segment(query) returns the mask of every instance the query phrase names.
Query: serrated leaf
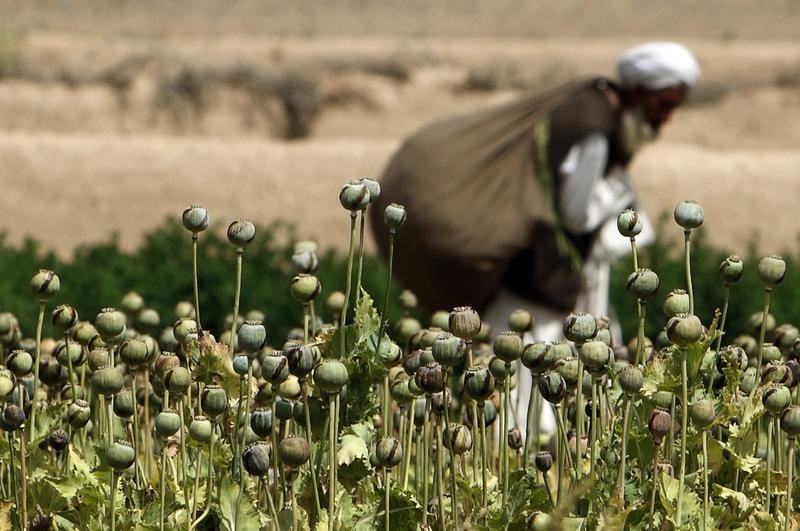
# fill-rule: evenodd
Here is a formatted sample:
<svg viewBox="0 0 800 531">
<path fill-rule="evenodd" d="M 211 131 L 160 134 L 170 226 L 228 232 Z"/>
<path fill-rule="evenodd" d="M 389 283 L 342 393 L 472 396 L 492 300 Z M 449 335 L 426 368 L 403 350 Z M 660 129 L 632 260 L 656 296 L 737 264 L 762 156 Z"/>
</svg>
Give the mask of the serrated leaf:
<svg viewBox="0 0 800 531">
<path fill-rule="evenodd" d="M 369 450 L 366 443 L 362 437 L 354 434 L 344 434 L 341 438 L 339 447 L 337 451 L 337 463 L 340 465 L 349 465 L 357 460 L 369 460 Z"/>
<path fill-rule="evenodd" d="M 689 487 L 685 487 L 683 493 L 682 497 L 679 501 L 678 496 L 680 484 L 679 480 L 660 471 L 658 483 L 661 503 L 670 519 L 676 515 L 677 503 L 682 503 L 682 516 L 690 520 L 702 513 L 701 502 L 699 498 Z"/>
<path fill-rule="evenodd" d="M 726 502 L 730 509 L 738 513 L 746 513 L 751 509 L 752 504 L 748 496 L 741 492 L 733 490 L 718 484 L 714 484 L 712 487 L 714 497 L 718 498 Z"/>
</svg>

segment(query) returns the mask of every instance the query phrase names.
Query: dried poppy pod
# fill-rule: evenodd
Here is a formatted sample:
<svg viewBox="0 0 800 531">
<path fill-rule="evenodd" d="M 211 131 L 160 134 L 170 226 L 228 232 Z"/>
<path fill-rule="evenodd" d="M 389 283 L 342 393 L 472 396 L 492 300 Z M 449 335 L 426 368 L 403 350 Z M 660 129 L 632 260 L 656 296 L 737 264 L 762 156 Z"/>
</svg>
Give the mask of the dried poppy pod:
<svg viewBox="0 0 800 531">
<path fill-rule="evenodd" d="M 266 443 L 260 442 L 255 442 L 246 446 L 242 453 L 241 457 L 243 466 L 250 476 L 261 477 L 266 475 L 270 466 L 270 448 Z"/>
<path fill-rule="evenodd" d="M 721 262 L 719 268 L 719 275 L 721 280 L 728 286 L 736 282 L 738 282 L 741 277 L 743 270 L 743 262 L 739 256 L 735 254 L 730 255 Z"/>
<path fill-rule="evenodd" d="M 567 391 L 567 386 L 563 377 L 560 373 L 553 371 L 549 371 L 542 374 L 539 378 L 538 386 L 541 394 L 544 399 L 553 404 L 559 404 L 565 398 Z"/>
<path fill-rule="evenodd" d="M 696 315 L 688 314 L 679 314 L 669 319 L 666 330 L 670 340 L 677 345 L 684 347 L 699 341 L 702 337 L 703 333 L 703 328 L 699 319 Z"/>
<path fill-rule="evenodd" d="M 534 460 L 535 466 L 538 471 L 543 473 L 547 473 L 552 467 L 553 463 L 553 459 L 552 454 L 548 451 L 540 451 L 535 454 Z"/>
<path fill-rule="evenodd" d="M 299 302 L 304 303 L 308 303 L 312 301 L 317 297 L 321 290 L 321 285 L 319 280 L 316 276 L 309 274 L 302 273 L 294 276 L 290 284 L 290 293 L 293 298 Z"/>
<path fill-rule="evenodd" d="M 715 360 L 717 371 L 723 374 L 728 367 L 735 367 L 740 371 L 744 371 L 747 367 L 749 361 L 744 349 L 736 345 L 728 345 L 720 350 Z"/>
<path fill-rule="evenodd" d="M 704 220 L 704 213 L 702 208 L 696 201 L 686 200 L 687 201 L 682 201 L 675 207 L 674 214 L 674 218 L 677 224 L 687 230 L 695 229 L 701 226 Z"/>
<path fill-rule="evenodd" d="M 403 454 L 403 449 L 401 444 L 395 437 L 383 437 L 378 442 L 376 446 L 375 453 L 378 464 L 384 468 L 391 469 L 398 465 L 402 460 Z"/>
<path fill-rule="evenodd" d="M 792 386 L 793 376 L 791 369 L 784 363 L 777 361 L 772 361 L 765 365 L 762 371 L 761 380 L 762 385 L 773 383 L 778 383 L 788 386 Z"/>
<path fill-rule="evenodd" d="M 437 393 L 442 391 L 445 385 L 443 371 L 441 365 L 435 362 L 432 362 L 420 367 L 415 374 L 415 381 L 418 387 L 424 391 L 427 394 Z"/>
<path fill-rule="evenodd" d="M 523 446 L 523 442 L 522 435 L 519 429 L 515 427 L 509 430 L 507 436 L 507 443 L 510 449 L 515 451 L 519 451 Z"/>
<path fill-rule="evenodd" d="M 771 384 L 764 392 L 762 396 L 762 402 L 768 414 L 775 416 L 779 415 L 791 402 L 792 398 L 790 390 L 785 385 L 779 384 Z"/>
<path fill-rule="evenodd" d="M 252 242 L 255 237 L 256 230 L 254 225 L 250 220 L 239 219 L 230 223 L 227 229 L 227 239 L 232 245 L 238 249 L 242 249 Z"/>
<path fill-rule="evenodd" d="M 69 436 L 67 432 L 61 429 L 55 429 L 47 435 L 46 440 L 47 444 L 50 448 L 56 452 L 62 452 L 68 447 L 70 440 Z"/>
<path fill-rule="evenodd" d="M 395 231 L 406 222 L 407 215 L 406 208 L 402 205 L 394 203 L 390 203 L 384 210 L 384 221 L 390 231 Z"/>
<path fill-rule="evenodd" d="M 757 266 L 757 274 L 759 279 L 764 285 L 765 289 L 770 289 L 784 280 L 786 269 L 786 262 L 779 256 L 772 255 L 761 258 Z"/>
<path fill-rule="evenodd" d="M 788 434 L 790 438 L 795 438 L 800 432 L 800 406 L 796 405 L 790 405 L 781 412 L 780 419 L 780 425 L 782 430 Z"/>
<path fill-rule="evenodd" d="M 457 455 L 461 455 L 471 450 L 473 446 L 473 440 L 471 432 L 469 428 L 463 424 L 451 423 L 443 430 L 442 441 L 444 447 Z"/>
<path fill-rule="evenodd" d="M 17 429 L 23 425 L 26 419 L 25 413 L 22 407 L 14 403 L 7 403 L 4 408 L 2 416 L 3 424 L 2 428 L 7 431 L 12 431 Z"/>
<path fill-rule="evenodd" d="M 495 337 L 493 344 L 493 351 L 496 357 L 507 364 L 511 363 L 517 360 L 521 357 L 524 346 L 522 338 L 516 333 L 512 331 L 505 331 Z"/>
<path fill-rule="evenodd" d="M 279 458 L 283 464 L 291 468 L 298 468 L 307 462 L 310 456 L 310 446 L 306 439 L 297 435 L 290 435 L 282 439 L 278 447 L 278 454 Z"/>
<path fill-rule="evenodd" d="M 208 442 L 213 435 L 213 424 L 205 415 L 198 415 L 193 418 L 189 426 L 189 435 L 192 440 L 199 442 Z"/>
<path fill-rule="evenodd" d="M 131 444 L 123 440 L 117 440 L 108 447 L 106 451 L 106 458 L 111 467 L 117 472 L 125 470 L 131 467 L 135 460 L 135 451 Z"/>
<path fill-rule="evenodd" d="M 628 276 L 626 283 L 626 289 L 631 295 L 642 301 L 647 300 L 657 293 L 660 285 L 660 281 L 658 275 L 653 271 L 647 268 L 639 268 Z"/>
<path fill-rule="evenodd" d="M 660 443 L 669 432 L 672 423 L 672 419 L 667 409 L 655 408 L 651 414 L 648 424 L 648 430 L 650 431 L 651 435 L 656 443 Z"/>
<path fill-rule="evenodd" d="M 467 306 L 462 307 L 457 307 L 453 309 L 449 316 L 449 328 L 451 333 L 457 337 L 466 340 L 472 340 L 477 336 L 481 328 L 481 322 L 479 314 L 475 310 Z"/>
<path fill-rule="evenodd" d="M 180 366 L 180 360 L 174 352 L 168 351 L 162 351 L 160 355 L 156 359 L 154 365 L 155 371 L 158 376 L 163 379 L 166 373 L 170 370 Z"/>
<path fill-rule="evenodd" d="M 195 235 L 207 229 L 209 222 L 209 216 L 207 210 L 200 206 L 192 205 L 185 209 L 182 214 L 182 223 L 184 228 Z"/>
<path fill-rule="evenodd" d="M 370 202 L 370 193 L 369 188 L 363 183 L 355 180 L 349 182 L 342 187 L 339 196 L 340 204 L 347 210 L 354 212 L 364 210 Z"/>
<path fill-rule="evenodd" d="M 594 316 L 588 313 L 576 312 L 571 312 L 564 321 L 563 328 L 564 336 L 570 341 L 577 343 L 581 343 L 594 337 L 597 330 L 597 322 Z"/>
<path fill-rule="evenodd" d="M 73 307 L 66 304 L 62 304 L 55 308 L 51 315 L 53 325 L 63 332 L 75 326 L 78 322 L 78 311 Z"/>
<path fill-rule="evenodd" d="M 715 414 L 713 402 L 709 399 L 700 399 L 691 404 L 689 408 L 689 415 L 694 425 L 698 427 L 701 431 L 707 429 L 715 421 Z"/>
<path fill-rule="evenodd" d="M 682 289 L 674 289 L 667 294 L 662 307 L 664 314 L 669 318 L 673 317 L 679 314 L 688 314 L 690 307 L 690 299 L 688 293 Z"/>
<path fill-rule="evenodd" d="M 31 279 L 29 283 L 29 287 L 34 295 L 41 301 L 45 301 L 50 299 L 58 293 L 60 289 L 60 278 L 51 270 L 40 269 Z"/>
<path fill-rule="evenodd" d="M 633 238 L 641 232 L 643 228 L 643 224 L 640 216 L 638 212 L 631 209 L 627 209 L 619 214 L 617 218 L 617 226 L 618 230 L 621 235 L 629 238 Z"/>
</svg>

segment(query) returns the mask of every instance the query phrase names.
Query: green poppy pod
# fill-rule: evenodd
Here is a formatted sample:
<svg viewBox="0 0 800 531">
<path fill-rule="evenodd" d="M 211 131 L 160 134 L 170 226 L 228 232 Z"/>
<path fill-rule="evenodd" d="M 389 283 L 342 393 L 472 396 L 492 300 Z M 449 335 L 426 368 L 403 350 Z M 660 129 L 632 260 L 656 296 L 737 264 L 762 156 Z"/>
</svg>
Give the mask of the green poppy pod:
<svg viewBox="0 0 800 531">
<path fill-rule="evenodd" d="M 84 389 L 80 385 L 76 384 L 72 385 L 68 383 L 60 389 L 61 396 L 72 397 L 72 392 L 74 388 L 76 398 L 82 399 L 86 399 L 86 393 Z"/>
<path fill-rule="evenodd" d="M 241 457 L 243 466 L 250 476 L 261 477 L 266 475 L 270 466 L 270 448 L 263 442 L 250 443 L 243 451 Z"/>
<path fill-rule="evenodd" d="M 471 432 L 469 428 L 463 424 L 451 423 L 443 430 L 442 440 L 443 446 L 452 452 L 457 455 L 461 455 L 472 449 L 473 445 L 473 440 Z"/>
<path fill-rule="evenodd" d="M 690 200 L 686 200 L 678 203 L 674 211 L 674 218 L 677 224 L 686 230 L 689 230 L 697 228 L 701 226 L 704 220 L 704 212 L 701 206 L 696 201 Z"/>
<path fill-rule="evenodd" d="M 762 396 L 762 402 L 768 414 L 775 416 L 779 415 L 791 402 L 792 398 L 790 390 L 785 385 L 779 384 L 771 384 L 764 392 Z"/>
<path fill-rule="evenodd" d="M 118 472 L 125 470 L 131 467 L 135 460 L 135 450 L 128 441 L 117 440 L 108 447 L 106 451 L 106 459 L 111 467 Z"/>
<path fill-rule="evenodd" d="M 732 254 L 726 258 L 720 263 L 719 270 L 719 274 L 720 278 L 727 286 L 739 281 L 743 272 L 743 262 L 738 255 Z"/>
<path fill-rule="evenodd" d="M 215 384 L 210 384 L 205 386 L 201 395 L 201 401 L 202 411 L 212 419 L 213 419 L 227 412 L 228 408 L 228 398 L 226 390 Z"/>
<path fill-rule="evenodd" d="M 686 314 L 679 314 L 670 318 L 667 324 L 666 332 L 670 340 L 676 345 L 684 347 L 697 342 L 701 340 L 703 333 L 703 328 L 699 319 L 696 315 Z"/>
<path fill-rule="evenodd" d="M 179 414 L 174 411 L 168 409 L 164 409 L 155 416 L 154 422 L 155 432 L 160 436 L 165 438 L 173 435 L 177 433 L 181 426 L 181 422 Z"/>
<path fill-rule="evenodd" d="M 51 315 L 53 325 L 61 331 L 64 332 L 76 325 L 78 322 L 78 313 L 76 309 L 70 305 L 62 304 L 54 309 Z"/>
<path fill-rule="evenodd" d="M 339 199 L 342 206 L 347 210 L 354 212 L 364 210 L 370 202 L 370 195 L 369 190 L 366 185 L 357 181 L 351 181 L 344 185 L 339 194 Z"/>
<path fill-rule="evenodd" d="M 432 347 L 426 347 L 419 350 L 420 354 L 420 366 L 425 366 L 431 363 L 437 363 L 433 355 Z"/>
<path fill-rule="evenodd" d="M 613 340 L 611 332 L 608 328 L 600 328 L 597 332 L 594 339 L 601 341 L 610 347 L 614 346 L 613 345 Z"/>
<path fill-rule="evenodd" d="M 782 357 L 782 353 L 778 347 L 771 343 L 764 343 L 762 347 L 762 362 L 767 363 L 780 361 Z"/>
<path fill-rule="evenodd" d="M 265 406 L 271 403 L 274 395 L 271 383 L 262 381 L 259 385 L 256 394 L 254 398 L 254 402 L 256 406 Z"/>
<path fill-rule="evenodd" d="M 294 268 L 298 273 L 313 274 L 318 269 L 319 261 L 316 250 L 308 249 L 295 249 L 291 258 L 291 261 Z"/>
<path fill-rule="evenodd" d="M 651 399 L 656 406 L 657 407 L 665 409 L 669 409 L 671 406 L 673 398 L 676 398 L 674 394 L 668 391 L 656 391 L 651 397 Z"/>
<path fill-rule="evenodd" d="M 415 377 L 409 377 L 408 381 L 408 385 L 409 391 L 416 397 L 420 397 L 426 393 L 417 385 Z"/>
<path fill-rule="evenodd" d="M 433 313 L 430 319 L 429 327 L 432 329 L 438 329 L 445 332 L 449 332 L 449 312 L 442 310 L 440 310 Z"/>
<path fill-rule="evenodd" d="M 114 395 L 114 399 L 113 410 L 116 416 L 123 418 L 129 418 L 135 413 L 135 405 L 132 393 L 126 390 L 124 390 Z"/>
<path fill-rule="evenodd" d="M 300 273 L 293 278 L 290 284 L 290 295 L 297 301 L 305 304 L 314 300 L 319 294 L 321 290 L 321 285 L 319 279 L 313 275 L 304 273 Z"/>
<path fill-rule="evenodd" d="M 780 425 L 782 430 L 791 438 L 795 438 L 800 432 L 800 406 L 796 405 L 790 405 L 781 412 L 780 419 Z"/>
<path fill-rule="evenodd" d="M 653 271 L 647 268 L 639 268 L 628 276 L 626 283 L 626 288 L 628 293 L 640 300 L 647 300 L 657 293 L 660 286 L 660 281 L 658 275 Z"/>
<path fill-rule="evenodd" d="M 145 308 L 137 315 L 137 321 L 138 327 L 150 333 L 155 331 L 160 324 L 160 316 L 156 310 L 152 308 Z"/>
<path fill-rule="evenodd" d="M 238 330 L 238 344 L 242 351 L 249 354 L 258 352 L 266 345 L 266 329 L 262 322 L 254 321 L 245 321 Z"/>
<path fill-rule="evenodd" d="M 292 401 L 283 398 L 279 396 L 275 400 L 275 415 L 279 420 L 284 422 L 293 419 L 294 413 L 294 406 Z"/>
<path fill-rule="evenodd" d="M 72 367 L 81 367 L 86 360 L 86 354 L 83 346 L 75 342 L 66 343 L 64 342 L 59 342 L 56 347 L 53 353 L 59 363 L 64 367 L 68 367 L 71 359 Z"/>
<path fill-rule="evenodd" d="M 168 371 L 163 378 L 164 386 L 172 393 L 179 395 L 185 393 L 192 383 L 191 373 L 189 372 L 187 368 L 178 366 Z"/>
<path fill-rule="evenodd" d="M 321 352 L 319 346 L 315 345 L 295 345 L 283 351 L 286 356 L 290 373 L 296 377 L 304 380 L 313 370 L 321 358 Z"/>
<path fill-rule="evenodd" d="M 415 396 L 409 388 L 409 381 L 408 377 L 403 379 L 397 379 L 392 382 L 390 386 L 390 394 L 393 400 L 402 406 L 402 405 L 407 404 L 414 400 Z"/>
<path fill-rule="evenodd" d="M 518 334 L 523 334 L 531 331 L 535 323 L 535 319 L 529 311 L 524 309 L 515 309 L 509 316 L 507 323 L 510 330 Z"/>
<path fill-rule="evenodd" d="M 49 386 L 55 386 L 60 385 L 66 382 L 68 373 L 66 368 L 62 367 L 55 358 L 48 354 L 41 353 L 40 357 L 39 370 L 39 377 L 42 382 Z"/>
<path fill-rule="evenodd" d="M 310 447 L 308 441 L 303 437 L 296 435 L 290 435 L 281 441 L 278 447 L 278 455 L 281 462 L 285 465 L 291 468 L 298 468 L 306 463 L 310 456 Z"/>
<path fill-rule="evenodd" d="M 441 366 L 437 362 L 433 362 L 420 367 L 415 374 L 415 381 L 418 387 L 423 390 L 426 394 L 430 394 L 440 392 L 443 390 L 445 384 L 443 371 Z"/>
<path fill-rule="evenodd" d="M 575 353 L 572 346 L 568 343 L 563 341 L 557 341 L 550 344 L 550 355 L 552 356 L 553 364 L 556 365 L 561 361 L 574 357 Z"/>
<path fill-rule="evenodd" d="M 0 368 L 0 397 L 8 397 L 14 390 L 16 386 L 16 379 L 13 372 L 3 368 Z M 26 354 L 31 355 L 26 351 L 22 351 Z M 29 369 L 28 373 L 31 371 Z"/>
<path fill-rule="evenodd" d="M 784 323 L 776 327 L 773 332 L 773 339 L 772 343 L 779 347 L 782 353 L 786 353 L 790 352 L 794 344 L 800 336 L 800 330 L 796 327 L 788 323 Z"/>
<path fill-rule="evenodd" d="M 233 357 L 232 362 L 232 368 L 236 374 L 242 377 L 248 375 L 250 367 L 250 359 L 246 354 L 242 353 L 237 355 Z"/>
<path fill-rule="evenodd" d="M 92 386 L 96 392 L 108 397 L 117 393 L 122 389 L 124 381 L 123 375 L 119 369 L 115 367 L 104 366 L 93 372 L 91 379 Z"/>
<path fill-rule="evenodd" d="M 123 296 L 120 305 L 123 312 L 126 316 L 135 317 L 144 307 L 144 300 L 140 294 L 134 291 L 130 291 Z"/>
<path fill-rule="evenodd" d="M 227 229 L 227 240 L 235 247 L 241 249 L 248 245 L 255 237 L 256 230 L 254 224 L 247 220 L 240 219 L 230 223 Z"/>
<path fill-rule="evenodd" d="M 413 350 L 407 354 L 403 360 L 403 366 L 404 370 L 409 376 L 413 377 L 421 365 L 421 350 Z"/>
<path fill-rule="evenodd" d="M 375 450 L 376 459 L 378 464 L 382 467 L 388 469 L 392 469 L 402 461 L 403 451 L 401 443 L 395 437 L 382 437 L 377 443 Z"/>
<path fill-rule="evenodd" d="M 20 377 L 25 376 L 32 371 L 34 362 L 33 358 L 29 352 L 21 349 L 16 349 L 9 353 L 6 360 L 6 365 L 14 375 Z M 6 390 L 7 385 L 3 385 L 0 381 L 0 396 L 6 396 L 11 389 Z"/>
<path fill-rule="evenodd" d="M 766 385 L 772 383 L 779 383 L 788 386 L 792 386 L 793 376 L 791 369 L 785 364 L 781 362 L 776 362 L 774 361 L 769 363 L 763 368 L 761 380 L 762 385 Z"/>
<path fill-rule="evenodd" d="M 464 390 L 468 397 L 477 402 L 482 402 L 489 398 L 494 391 L 495 385 L 495 379 L 487 367 L 481 366 L 475 366 L 467 369 L 464 375 Z"/>
<path fill-rule="evenodd" d="M 594 316 L 588 313 L 572 312 L 567 317 L 564 322 L 563 329 L 564 336 L 570 341 L 577 343 L 581 343 L 594 337 L 597 330 L 597 322 Z"/>
<path fill-rule="evenodd" d="M 277 388 L 277 394 L 281 397 L 288 400 L 299 400 L 302 396 L 302 390 L 298 379 L 291 374 L 287 379 L 280 383 Z"/>
<path fill-rule="evenodd" d="M 481 320 L 477 311 L 470 307 L 465 306 L 463 307 L 457 307 L 452 310 L 449 316 L 449 329 L 452 334 L 464 340 L 472 340 L 477 336 L 481 328 Z"/>
<path fill-rule="evenodd" d="M 535 376 L 553 367 L 555 361 L 552 350 L 549 344 L 540 340 L 537 340 L 524 346 L 521 358 L 522 364 L 531 371 Z"/>
<path fill-rule="evenodd" d="M 140 339 L 128 339 L 121 344 L 119 348 L 119 354 L 120 358 L 125 364 L 134 369 L 142 367 L 147 363 L 150 357 L 150 353 L 148 343 Z"/>
<path fill-rule="evenodd" d="M 689 406 L 689 415 L 694 425 L 698 427 L 700 430 L 704 430 L 710 426 L 715 420 L 715 414 L 713 402 L 709 399 L 702 399 L 696 401 Z"/>
<path fill-rule="evenodd" d="M 50 299 L 57 294 L 60 289 L 60 279 L 53 271 L 41 269 L 30 279 L 29 286 L 32 293 L 41 301 L 49 300 Z"/>
<path fill-rule="evenodd" d="M 172 329 L 175 340 L 182 345 L 186 345 L 192 339 L 196 338 L 198 331 L 197 323 L 194 319 L 186 318 L 180 318 L 173 323 Z"/>
<path fill-rule="evenodd" d="M 760 281 L 764 284 L 765 288 L 771 288 L 783 281 L 786 271 L 786 263 L 780 256 L 765 256 L 758 262 L 757 269 L 757 274 Z"/>
<path fill-rule="evenodd" d="M 639 213 L 631 209 L 627 209 L 619 214 L 617 218 L 617 226 L 618 230 L 621 235 L 629 238 L 633 238 L 641 232 L 643 227 L 643 224 Z"/>
<path fill-rule="evenodd" d="M 97 334 L 96 328 L 89 321 L 79 321 L 71 330 L 71 335 L 74 340 L 83 345 L 87 346 L 90 339 Z"/>
<path fill-rule="evenodd" d="M 743 375 L 739 386 L 739 390 L 743 393 L 747 395 L 750 393 L 755 386 L 757 382 L 757 369 L 754 367 L 748 367 L 745 371 Z"/>
<path fill-rule="evenodd" d="M 431 348 L 433 357 L 435 361 L 444 367 L 453 367 L 459 363 L 464 359 L 466 352 L 465 341 L 447 332 L 442 332 L 436 338 Z"/>
<path fill-rule="evenodd" d="M 523 342 L 519 335 L 512 331 L 505 331 L 495 337 L 493 345 L 493 351 L 496 357 L 506 363 L 512 363 L 521 357 L 524 346 Z"/>
<path fill-rule="evenodd" d="M 261 360 L 261 374 L 263 378 L 274 385 L 278 385 L 289 377 L 290 371 L 287 358 L 279 352 L 274 352 L 272 355 L 266 356 Z"/>
<path fill-rule="evenodd" d="M 553 404 L 558 404 L 565 398 L 567 391 L 567 387 L 564 379 L 560 373 L 555 371 L 548 371 L 540 375 L 538 385 L 540 393 L 544 399 Z"/>
<path fill-rule="evenodd" d="M 488 369 L 497 381 L 499 383 L 504 382 L 506 378 L 513 377 L 517 368 L 516 363 L 509 363 L 495 356 L 496 357 L 492 357 L 488 365 Z"/>
<path fill-rule="evenodd" d="M 560 361 L 556 366 L 555 371 L 559 373 L 563 378 L 569 390 L 570 389 L 576 389 L 580 365 L 577 357 L 571 357 Z"/>
<path fill-rule="evenodd" d="M 491 400 L 486 400 L 484 403 L 484 420 L 487 427 L 492 426 L 497 419 L 499 413 L 496 404 Z M 471 415 L 466 415 L 466 419 L 471 423 Z"/>
<path fill-rule="evenodd" d="M 394 329 L 396 337 L 401 344 L 407 344 L 412 336 L 421 330 L 421 325 L 417 319 L 409 316 L 403 316 L 396 324 Z"/>
<path fill-rule="evenodd" d="M 344 308 L 345 298 L 345 294 L 340 291 L 334 291 L 328 295 L 325 301 L 325 307 L 328 312 L 335 315 L 339 315 Z"/>
<path fill-rule="evenodd" d="M 627 365 L 620 371 L 618 376 L 621 388 L 627 395 L 632 396 L 639 393 L 643 385 L 643 372 L 639 367 L 632 365 Z"/>
<path fill-rule="evenodd" d="M 336 360 L 323 360 L 317 366 L 314 371 L 313 376 L 315 385 L 321 389 L 330 393 L 337 392 L 349 382 L 349 376 L 347 368 L 342 362 Z"/>
<path fill-rule="evenodd" d="M 308 398 L 309 415 L 311 423 L 312 435 L 320 435 L 324 426 L 325 421 L 328 417 L 327 403 L 322 398 L 310 396 Z M 305 426 L 305 409 L 303 401 L 301 400 L 293 403 L 293 419 L 298 426 Z"/>
<path fill-rule="evenodd" d="M 254 433 L 260 437 L 264 438 L 269 436 L 271 434 L 273 425 L 273 417 L 271 408 L 257 408 L 252 413 L 250 417 L 250 426 Z"/>
<path fill-rule="evenodd" d="M 605 343 L 593 339 L 582 344 L 579 350 L 580 359 L 589 373 L 595 376 L 603 374 L 611 360 L 611 349 Z"/>
<path fill-rule="evenodd" d="M 113 308 L 103 308 L 95 319 L 94 325 L 103 340 L 107 343 L 121 335 L 126 329 L 126 318 L 123 313 Z"/>
<path fill-rule="evenodd" d="M 191 302 L 187 301 L 179 301 L 174 308 L 173 312 L 175 320 L 178 320 L 182 318 L 195 319 L 196 313 L 194 306 Z"/>
<path fill-rule="evenodd" d="M 377 201 L 381 194 L 381 188 L 380 184 L 377 180 L 367 177 L 360 178 L 357 182 L 366 186 L 369 192 L 369 204 L 373 203 Z"/>
<path fill-rule="evenodd" d="M 193 205 L 184 210 L 182 214 L 182 223 L 184 228 L 195 235 L 205 230 L 209 224 L 209 216 L 207 210 L 201 206 Z"/>
<path fill-rule="evenodd" d="M 109 351 L 105 348 L 97 348 L 89 351 L 87 358 L 88 365 L 90 370 L 94 372 L 100 368 L 100 367 L 108 365 L 110 362 L 110 356 Z"/>
<path fill-rule="evenodd" d="M 206 416 L 200 415 L 194 417 L 190 423 L 189 428 L 189 435 L 192 440 L 199 442 L 209 442 L 213 434 L 213 424 Z"/>
<path fill-rule="evenodd" d="M 81 429 L 88 423 L 91 418 L 91 409 L 88 403 L 81 398 L 70 403 L 67 410 L 67 416 L 70 426 L 74 429 Z"/>
<path fill-rule="evenodd" d="M 672 419 L 667 409 L 657 408 L 652 412 L 648 422 L 648 428 L 654 441 L 660 443 L 669 432 L 672 424 Z"/>
<path fill-rule="evenodd" d="M 384 210 L 384 221 L 390 231 L 395 231 L 405 222 L 407 215 L 405 207 L 395 203 L 389 203 Z"/>
</svg>

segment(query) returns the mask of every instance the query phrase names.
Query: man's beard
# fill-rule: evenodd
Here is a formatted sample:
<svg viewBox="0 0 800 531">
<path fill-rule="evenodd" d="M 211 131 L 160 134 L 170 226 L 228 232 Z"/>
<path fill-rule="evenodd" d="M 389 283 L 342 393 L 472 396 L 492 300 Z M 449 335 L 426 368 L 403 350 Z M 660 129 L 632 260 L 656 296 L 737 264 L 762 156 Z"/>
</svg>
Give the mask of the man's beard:
<svg viewBox="0 0 800 531">
<path fill-rule="evenodd" d="M 644 145 L 654 140 L 657 136 L 658 130 L 645 119 L 642 108 L 637 106 L 631 109 L 625 109 L 621 114 L 620 137 L 622 146 L 628 157 L 632 158 L 639 149 Z"/>
</svg>

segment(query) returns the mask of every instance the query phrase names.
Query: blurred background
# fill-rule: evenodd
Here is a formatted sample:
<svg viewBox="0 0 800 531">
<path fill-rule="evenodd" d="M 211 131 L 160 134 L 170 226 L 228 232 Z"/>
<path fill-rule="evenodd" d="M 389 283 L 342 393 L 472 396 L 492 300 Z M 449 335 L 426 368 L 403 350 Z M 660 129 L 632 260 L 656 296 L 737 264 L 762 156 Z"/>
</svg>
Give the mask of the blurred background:
<svg viewBox="0 0 800 531">
<path fill-rule="evenodd" d="M 63 0 L 58 2 L 0 0 L 0 227 L 6 252 L 19 248 L 28 237 L 38 243 L 25 256 L 54 251 L 47 260 L 70 261 L 81 245 L 84 258 L 106 243 L 105 256 L 140 249 L 146 237 L 193 202 L 205 206 L 220 228 L 240 216 L 265 226 L 280 220 L 295 227 L 291 237 L 315 239 L 323 249 L 342 249 L 347 239 L 347 217 L 336 197 L 345 180 L 378 175 L 404 135 L 439 117 L 479 108 L 589 74 L 613 75 L 616 58 L 625 48 L 649 39 L 679 40 L 695 51 L 704 71 L 701 83 L 663 131 L 663 138 L 639 156 L 631 170 L 645 208 L 653 219 L 685 198 L 700 201 L 707 215 L 702 232 L 708 244 L 723 252 L 793 253 L 797 246 L 797 199 L 800 195 L 800 3 L 792 0 L 683 0 L 674 2 L 547 0 L 491 0 L 281 1 Z M 13 259 L 7 258 L 6 283 L 13 273 Z M 680 231 L 670 225 L 667 238 L 680 238 Z"/>
</svg>

